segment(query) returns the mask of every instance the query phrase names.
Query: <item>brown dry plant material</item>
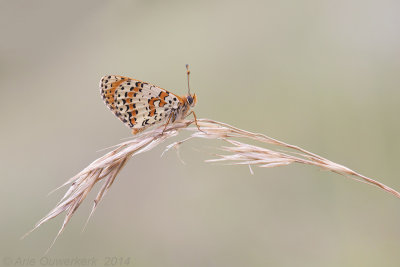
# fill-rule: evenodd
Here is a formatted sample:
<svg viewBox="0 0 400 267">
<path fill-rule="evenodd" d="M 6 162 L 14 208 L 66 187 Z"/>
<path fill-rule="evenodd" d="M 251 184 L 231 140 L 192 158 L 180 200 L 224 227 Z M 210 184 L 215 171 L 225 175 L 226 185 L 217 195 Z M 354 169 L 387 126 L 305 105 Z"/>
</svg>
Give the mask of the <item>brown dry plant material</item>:
<svg viewBox="0 0 400 267">
<path fill-rule="evenodd" d="M 377 181 L 362 175 L 344 166 L 307 151 L 299 147 L 285 143 L 262 134 L 254 133 L 236 128 L 227 124 L 207 119 L 197 119 L 200 130 L 195 126 L 187 127 L 195 122 L 187 120 L 168 125 L 166 129 L 164 125 L 153 129 L 122 143 L 116 145 L 114 149 L 91 163 L 84 169 L 61 186 L 69 185 L 69 188 L 58 204 L 44 217 L 24 237 L 44 223 L 66 211 L 63 223 L 53 243 L 62 232 L 80 205 L 97 182 L 103 181 L 103 183 L 96 197 L 88 220 L 113 183 L 118 174 L 131 157 L 150 150 L 171 137 L 178 135 L 179 131 L 191 131 L 190 137 L 167 146 L 166 151 L 172 148 L 177 148 L 183 143 L 193 138 L 216 139 L 225 141 L 229 146 L 219 147 L 228 154 L 217 155 L 216 159 L 207 160 L 206 162 L 229 162 L 233 164 L 242 164 L 250 166 L 254 165 L 260 167 L 274 167 L 288 165 L 292 163 L 298 163 L 316 166 L 378 187 L 400 198 L 400 193 L 393 189 Z M 275 149 L 270 149 L 245 143 L 245 140 L 253 140 L 261 143 L 272 145 Z M 282 148 L 289 151 L 281 152 Z"/>
</svg>

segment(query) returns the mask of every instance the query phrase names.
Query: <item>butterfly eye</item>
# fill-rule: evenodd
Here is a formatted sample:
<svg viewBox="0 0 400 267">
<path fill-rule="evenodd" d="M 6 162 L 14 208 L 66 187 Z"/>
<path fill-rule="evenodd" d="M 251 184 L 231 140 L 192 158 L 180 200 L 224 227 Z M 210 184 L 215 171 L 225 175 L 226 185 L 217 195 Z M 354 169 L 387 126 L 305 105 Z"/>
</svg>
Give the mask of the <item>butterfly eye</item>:
<svg viewBox="0 0 400 267">
<path fill-rule="evenodd" d="M 192 96 L 188 95 L 190 96 L 187 96 L 187 100 L 190 105 L 193 103 L 193 99 Z"/>
</svg>

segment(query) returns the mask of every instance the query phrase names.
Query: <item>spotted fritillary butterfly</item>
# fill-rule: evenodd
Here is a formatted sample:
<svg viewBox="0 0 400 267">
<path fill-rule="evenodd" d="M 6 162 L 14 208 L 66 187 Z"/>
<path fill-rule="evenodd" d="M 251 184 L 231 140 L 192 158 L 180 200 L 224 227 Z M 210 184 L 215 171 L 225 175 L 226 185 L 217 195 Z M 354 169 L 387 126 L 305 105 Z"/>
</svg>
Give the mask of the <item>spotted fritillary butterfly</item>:
<svg viewBox="0 0 400 267">
<path fill-rule="evenodd" d="M 170 123 L 184 119 L 189 113 L 191 107 L 194 107 L 197 101 L 196 94 L 190 95 L 189 78 L 190 72 L 187 65 L 188 87 L 189 91 L 187 95 L 180 97 L 166 90 L 146 82 L 123 76 L 111 75 L 102 77 L 100 83 L 100 89 L 101 95 L 107 106 L 124 124 L 131 128 L 134 135 L 151 126 L 164 123 L 166 126 Z"/>
</svg>

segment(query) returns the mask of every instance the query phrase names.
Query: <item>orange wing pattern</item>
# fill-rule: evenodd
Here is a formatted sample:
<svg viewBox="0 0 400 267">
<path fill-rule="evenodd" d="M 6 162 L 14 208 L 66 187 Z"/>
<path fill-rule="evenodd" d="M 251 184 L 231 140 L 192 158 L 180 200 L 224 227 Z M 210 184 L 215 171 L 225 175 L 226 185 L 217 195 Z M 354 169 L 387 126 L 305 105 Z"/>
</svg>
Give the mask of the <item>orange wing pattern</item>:
<svg viewBox="0 0 400 267">
<path fill-rule="evenodd" d="M 173 122 L 182 108 L 186 106 L 185 99 L 175 95 L 162 88 L 134 79 L 121 76 L 111 75 L 102 77 L 100 84 L 100 89 L 101 95 L 107 106 L 124 124 L 133 129 L 134 133 L 142 131 L 148 127 L 157 123 L 161 123 L 166 122 L 173 115 Z"/>
</svg>

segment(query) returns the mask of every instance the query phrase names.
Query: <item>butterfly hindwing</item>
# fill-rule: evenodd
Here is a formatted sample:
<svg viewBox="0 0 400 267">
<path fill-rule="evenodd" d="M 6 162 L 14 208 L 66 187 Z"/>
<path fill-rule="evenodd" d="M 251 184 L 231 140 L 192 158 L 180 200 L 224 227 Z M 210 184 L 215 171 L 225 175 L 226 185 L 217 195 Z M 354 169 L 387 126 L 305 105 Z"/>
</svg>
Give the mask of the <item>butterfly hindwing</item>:
<svg viewBox="0 0 400 267">
<path fill-rule="evenodd" d="M 100 88 L 101 94 L 108 108 L 125 124 L 136 132 L 141 131 L 148 127 L 157 123 L 167 121 L 172 111 L 177 109 L 183 103 L 183 99 L 161 88 L 135 79 L 121 76 L 111 75 L 109 76 L 104 76 L 100 82 Z"/>
</svg>

